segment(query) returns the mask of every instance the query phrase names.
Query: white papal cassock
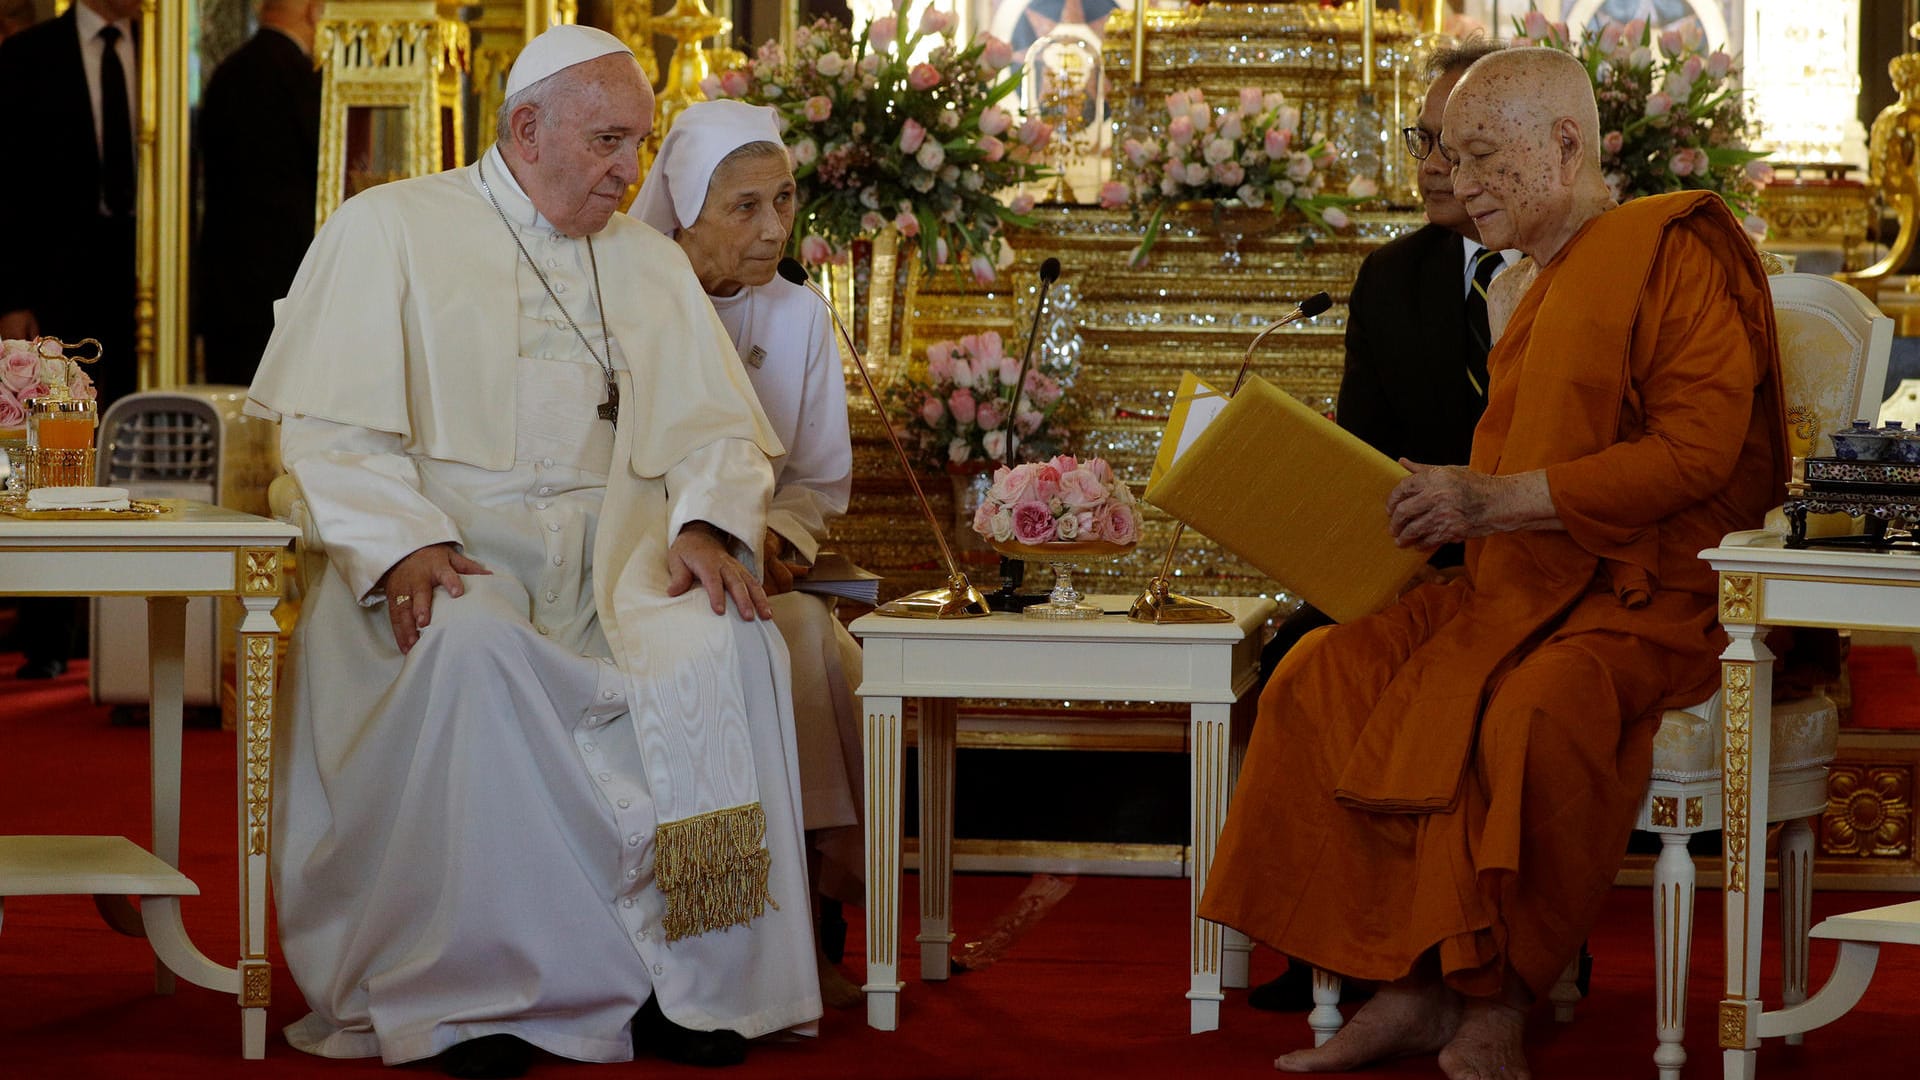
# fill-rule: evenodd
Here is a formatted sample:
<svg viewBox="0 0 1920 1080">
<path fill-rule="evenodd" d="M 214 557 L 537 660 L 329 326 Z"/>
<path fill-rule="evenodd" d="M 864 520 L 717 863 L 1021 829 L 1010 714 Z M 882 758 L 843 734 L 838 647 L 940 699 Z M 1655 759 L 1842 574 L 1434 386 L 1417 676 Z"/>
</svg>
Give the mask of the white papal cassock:
<svg viewBox="0 0 1920 1080">
<path fill-rule="evenodd" d="M 834 521 L 845 514 L 850 496 L 852 460 L 844 375 L 828 312 L 813 292 L 776 276 L 770 283 L 710 299 L 746 367 L 760 405 L 788 453 L 775 461 L 775 489 L 768 512 L 767 527 L 789 542 L 801 563 L 813 562 Z M 777 624 L 792 656 L 792 682 L 805 829 L 816 833 L 815 847 L 823 859 L 818 885 L 823 894 L 854 904 L 864 902 L 863 839 L 860 826 L 862 758 L 858 712 L 852 693 L 863 673 L 860 647 L 836 616 L 831 598 L 796 591 L 770 597 Z"/>
<path fill-rule="evenodd" d="M 753 402 L 742 370 L 678 247 L 622 215 L 593 239 L 602 282 L 645 283 L 609 293 L 610 325 L 623 394 L 620 428 L 596 419 L 603 375 L 512 243 L 471 168 L 379 187 L 348 201 L 319 234 L 290 292 L 252 393 L 257 411 L 283 417 L 283 452 L 331 565 L 303 606 L 288 673 L 291 714 L 276 747 L 274 871 L 282 946 L 313 1013 L 287 1029 L 294 1046 L 323 1055 L 415 1060 L 473 1038 L 504 1031 L 563 1057 L 608 1062 L 631 1057 L 628 1023 L 651 992 L 675 1023 L 757 1036 L 819 1017 L 785 651 L 769 624 L 711 615 L 703 589 L 666 599 L 666 546 L 684 523 L 703 519 L 757 547 L 777 444 Z M 663 774 L 634 717 L 708 688 L 716 669 L 729 710 L 745 709 L 744 741 L 708 749 L 725 767 L 701 785 L 744 785 L 765 809 L 771 904 L 751 922 L 667 942 L 653 869 L 662 800 L 738 795 L 688 790 L 688 776 Z M 494 193 L 582 331 L 599 347 L 601 328 L 587 246 L 543 221 L 492 150 L 482 160 Z M 430 625 L 409 655 L 397 651 L 377 580 L 413 549 L 451 539 L 493 573 L 466 577 L 466 596 L 435 595 Z M 707 716 L 666 725 L 679 742 L 699 743 Z"/>
</svg>

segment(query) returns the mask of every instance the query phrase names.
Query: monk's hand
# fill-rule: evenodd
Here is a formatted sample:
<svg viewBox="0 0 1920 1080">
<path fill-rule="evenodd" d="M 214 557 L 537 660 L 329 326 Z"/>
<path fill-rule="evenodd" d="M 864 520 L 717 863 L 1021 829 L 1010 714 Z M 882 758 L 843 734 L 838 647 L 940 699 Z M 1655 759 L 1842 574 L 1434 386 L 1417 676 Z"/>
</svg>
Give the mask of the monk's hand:
<svg viewBox="0 0 1920 1080">
<path fill-rule="evenodd" d="M 1432 466 L 1401 459 L 1400 464 L 1411 472 L 1388 496 L 1389 528 L 1398 546 L 1428 550 L 1447 544 L 1505 531 L 1563 529 L 1555 510 L 1544 470 L 1494 477 L 1459 466 Z"/>
<path fill-rule="evenodd" d="M 729 595 L 743 621 L 772 617 L 772 611 L 761 586 L 741 563 L 730 554 L 722 532 L 707 522 L 695 521 L 682 528 L 668 551 L 669 579 L 668 596 L 679 596 L 690 590 L 696 581 L 706 590 L 713 613 L 724 615 Z"/>
<path fill-rule="evenodd" d="M 1430 466 L 1403 459 L 1399 462 L 1411 472 L 1388 496 L 1389 527 L 1398 547 L 1430 550 L 1448 543 L 1486 534 L 1489 505 L 1493 502 L 1498 479 L 1458 466 Z"/>
<path fill-rule="evenodd" d="M 762 546 L 763 588 L 766 595 L 771 596 L 791 591 L 797 578 L 804 577 L 809 571 L 809 567 L 785 561 L 784 556 L 789 548 L 786 539 L 769 528 Z"/>
<path fill-rule="evenodd" d="M 436 587 L 445 589 L 451 597 L 458 597 L 464 594 L 463 574 L 487 575 L 491 572 L 483 565 L 459 552 L 452 542 L 442 542 L 417 549 L 389 568 L 377 584 L 387 598 L 387 611 L 396 643 L 403 654 L 409 652 L 419 639 L 420 631 L 429 625 Z"/>
</svg>

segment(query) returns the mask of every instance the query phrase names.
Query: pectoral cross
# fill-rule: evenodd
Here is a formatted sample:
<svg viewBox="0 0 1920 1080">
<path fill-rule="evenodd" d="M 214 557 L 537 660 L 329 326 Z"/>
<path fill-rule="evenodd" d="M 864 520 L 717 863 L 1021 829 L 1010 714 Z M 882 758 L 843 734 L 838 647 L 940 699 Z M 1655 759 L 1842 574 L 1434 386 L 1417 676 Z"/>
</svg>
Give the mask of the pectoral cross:
<svg viewBox="0 0 1920 1080">
<path fill-rule="evenodd" d="M 605 401 L 598 406 L 598 418 L 606 420 L 617 425 L 620 398 L 619 387 L 610 372 L 606 379 L 607 392 Z"/>
</svg>

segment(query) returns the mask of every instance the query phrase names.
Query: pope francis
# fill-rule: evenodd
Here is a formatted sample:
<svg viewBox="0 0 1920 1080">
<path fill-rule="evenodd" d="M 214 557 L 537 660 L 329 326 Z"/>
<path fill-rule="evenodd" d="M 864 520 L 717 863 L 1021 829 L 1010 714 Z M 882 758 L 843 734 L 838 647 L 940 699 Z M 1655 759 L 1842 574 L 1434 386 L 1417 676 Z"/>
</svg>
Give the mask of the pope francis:
<svg viewBox="0 0 1920 1080">
<path fill-rule="evenodd" d="M 744 1057 L 744 1039 L 813 1022 L 821 1013 L 810 930 L 786 652 L 753 571 L 780 445 L 688 260 L 671 240 L 616 210 L 650 126 L 652 96 L 627 45 L 597 29 L 560 25 L 528 43 L 510 73 L 495 144 L 474 167 L 378 186 L 346 202 L 321 229 L 285 301 L 251 393 L 253 412 L 280 419 L 283 457 L 309 509 L 309 555 L 322 549 L 329 566 L 303 607 L 288 678 L 292 717 L 276 750 L 274 873 L 284 953 L 312 1011 L 286 1034 L 311 1053 L 404 1062 L 436 1056 L 450 1075 L 519 1076 L 537 1048 L 570 1059 L 613 1062 L 646 1051 L 691 1064 L 730 1064 Z"/>
</svg>

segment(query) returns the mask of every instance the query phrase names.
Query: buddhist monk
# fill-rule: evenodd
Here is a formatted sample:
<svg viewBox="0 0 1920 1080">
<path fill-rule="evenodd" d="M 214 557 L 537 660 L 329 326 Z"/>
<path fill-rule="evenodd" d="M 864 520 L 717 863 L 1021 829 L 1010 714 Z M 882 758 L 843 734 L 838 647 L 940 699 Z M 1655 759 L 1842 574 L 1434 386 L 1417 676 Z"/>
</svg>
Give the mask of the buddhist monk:
<svg viewBox="0 0 1920 1080">
<path fill-rule="evenodd" d="M 1615 204 L 1602 178 L 1596 105 L 1585 70 L 1570 55 L 1544 48 L 1497 52 L 1478 61 L 1458 83 L 1445 110 L 1441 140 L 1459 197 L 1488 247 L 1521 249 L 1538 270 L 1489 357 L 1489 400 L 1466 467 L 1403 462 L 1411 473 L 1389 496 L 1390 525 L 1399 544 L 1425 548 L 1465 540 L 1467 561 L 1458 578 L 1413 587 L 1385 611 L 1304 638 L 1270 680 L 1200 913 L 1325 970 L 1384 985 L 1327 1045 L 1278 1058 L 1284 1072 L 1343 1071 L 1392 1056 L 1434 1053 L 1452 1080 L 1511 1080 L 1529 1075 L 1521 1047 L 1526 1012 L 1577 952 L 1611 883 L 1648 776 L 1660 711 L 1702 702 L 1716 687 L 1715 576 L 1696 554 L 1732 530 L 1757 527 L 1787 478 L 1777 356 L 1768 287 L 1754 248 L 1717 195 L 1694 191 Z"/>
</svg>

